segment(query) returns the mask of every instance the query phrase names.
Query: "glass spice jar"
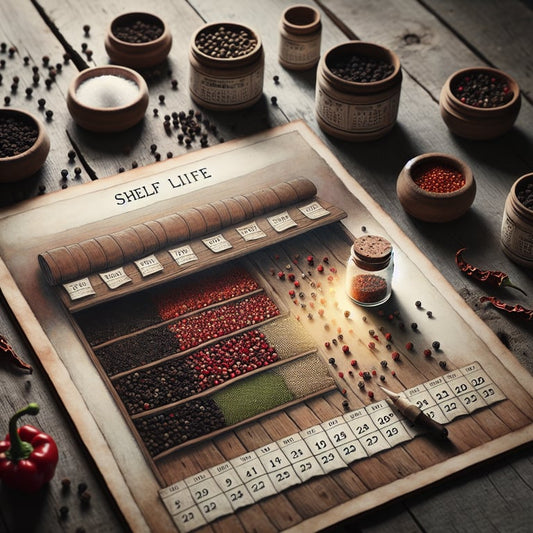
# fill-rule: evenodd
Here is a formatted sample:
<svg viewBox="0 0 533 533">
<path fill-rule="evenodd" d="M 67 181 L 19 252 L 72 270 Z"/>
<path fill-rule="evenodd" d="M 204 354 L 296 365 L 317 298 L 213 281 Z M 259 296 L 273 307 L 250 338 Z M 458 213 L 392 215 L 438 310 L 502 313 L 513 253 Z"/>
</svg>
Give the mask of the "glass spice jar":
<svg viewBox="0 0 533 533">
<path fill-rule="evenodd" d="M 377 306 L 387 301 L 390 297 L 392 290 L 392 280 L 394 267 L 392 246 L 390 242 L 381 236 L 371 235 L 366 235 L 355 239 L 351 249 L 347 267 L 345 285 L 348 296 L 357 304 L 366 307 Z"/>
</svg>

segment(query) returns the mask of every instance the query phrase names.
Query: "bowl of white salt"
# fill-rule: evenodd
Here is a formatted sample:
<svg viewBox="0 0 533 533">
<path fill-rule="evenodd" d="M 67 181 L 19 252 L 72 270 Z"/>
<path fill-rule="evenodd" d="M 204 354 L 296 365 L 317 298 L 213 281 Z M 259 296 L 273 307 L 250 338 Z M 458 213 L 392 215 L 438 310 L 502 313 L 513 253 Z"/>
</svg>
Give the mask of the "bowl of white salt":
<svg viewBox="0 0 533 533">
<path fill-rule="evenodd" d="M 114 65 L 109 65 L 91 68 L 81 71 L 71 83 L 67 97 L 67 106 L 74 121 L 83 128 L 95 132 L 118 132 L 123 131 L 139 123 L 144 117 L 149 101 L 148 89 L 144 78 L 134 70 L 125 67 Z"/>
</svg>

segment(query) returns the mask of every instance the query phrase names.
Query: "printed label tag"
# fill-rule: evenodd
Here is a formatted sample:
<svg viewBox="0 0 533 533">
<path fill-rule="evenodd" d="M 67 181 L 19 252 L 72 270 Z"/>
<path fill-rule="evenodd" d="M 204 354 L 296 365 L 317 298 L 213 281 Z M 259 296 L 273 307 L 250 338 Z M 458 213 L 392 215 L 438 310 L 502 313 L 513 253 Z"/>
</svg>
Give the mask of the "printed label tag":
<svg viewBox="0 0 533 533">
<path fill-rule="evenodd" d="M 138 260 L 134 262 L 143 277 L 145 277 L 163 270 L 163 266 L 161 264 L 155 256 L 156 255 L 151 255 L 144 258 Z"/>
<path fill-rule="evenodd" d="M 63 286 L 69 295 L 72 301 L 96 294 L 88 278 L 84 278 L 79 280 L 63 284 Z"/>
<path fill-rule="evenodd" d="M 190 245 L 186 245 L 179 248 L 169 250 L 169 253 L 176 262 L 180 266 L 193 261 L 197 261 L 198 258 L 192 249 Z"/>
<path fill-rule="evenodd" d="M 115 289 L 123 285 L 132 281 L 132 280 L 125 272 L 123 266 L 118 268 L 104 273 L 99 274 L 102 279 L 110 289 Z"/>
<path fill-rule="evenodd" d="M 219 234 L 212 237 L 201 240 L 209 249 L 215 253 L 218 253 L 225 250 L 232 248 L 232 246 L 230 242 L 226 240 L 222 234 Z"/>
<path fill-rule="evenodd" d="M 275 231 L 280 233 L 292 227 L 298 226 L 294 220 L 293 220 L 287 211 L 286 211 L 279 214 L 266 218 Z"/>
<path fill-rule="evenodd" d="M 236 230 L 241 236 L 245 241 L 249 241 L 256 240 L 266 237 L 266 234 L 259 227 L 255 221 L 250 223 L 250 224 L 236 228 Z"/>
<path fill-rule="evenodd" d="M 299 209 L 307 218 L 312 219 L 316 219 L 321 218 L 331 213 L 324 208 L 316 201 L 315 201 L 307 205 L 299 208 Z"/>
</svg>

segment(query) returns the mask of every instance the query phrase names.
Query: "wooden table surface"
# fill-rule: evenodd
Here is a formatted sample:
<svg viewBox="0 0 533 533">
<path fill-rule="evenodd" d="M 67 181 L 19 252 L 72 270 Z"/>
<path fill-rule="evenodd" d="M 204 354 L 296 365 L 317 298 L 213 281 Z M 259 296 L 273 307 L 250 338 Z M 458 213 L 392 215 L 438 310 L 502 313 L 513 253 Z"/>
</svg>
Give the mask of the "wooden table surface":
<svg viewBox="0 0 533 533">
<path fill-rule="evenodd" d="M 78 2 L 74 0 L 2 0 L 0 7 L 0 43 L 7 43 L 0 55 L 0 104 L 26 109 L 42 117 L 51 138 L 51 151 L 40 173 L 19 184 L 0 186 L 0 205 L 7 206 L 35 197 L 111 176 L 123 169 L 155 163 L 149 146 L 155 143 L 163 157 L 177 157 L 188 150 L 166 135 L 161 117 L 168 112 L 195 109 L 188 92 L 188 51 L 191 34 L 205 22 L 232 20 L 254 26 L 262 37 L 266 57 L 263 99 L 247 111 L 228 113 L 204 113 L 219 130 L 208 138 L 210 146 L 298 119 L 304 119 L 352 175 L 391 216 L 518 359 L 526 372 L 533 372 L 531 323 L 520 322 L 478 302 L 486 289 L 460 274 L 453 260 L 456 249 L 467 246 L 471 262 L 505 272 L 529 294 L 533 294 L 532 274 L 506 258 L 500 247 L 500 229 L 505 199 L 515 179 L 533 170 L 533 70 L 532 3 L 515 0 L 383 0 L 376 2 L 357 0 L 323 0 L 315 4 L 323 15 L 322 51 L 351 38 L 385 45 L 399 54 L 404 74 L 398 122 L 392 132 L 376 142 L 353 144 L 332 139 L 319 130 L 314 114 L 315 70 L 299 73 L 284 70 L 277 61 L 280 14 L 291 2 L 279 0 L 217 2 L 212 0 L 155 0 L 149 4 L 136 0 Z M 118 512 L 47 378 L 4 302 L 0 301 L 0 332 L 35 369 L 32 375 L 25 374 L 4 363 L 0 367 L 0 420 L 4 429 L 13 410 L 32 400 L 41 404 L 40 425 L 55 437 L 60 449 L 60 461 L 55 479 L 40 493 L 25 498 L 0 486 L 0 532 L 40 532 L 73 531 L 114 532 L 126 529 Z M 533 446 L 527 446 L 378 510 L 334 528 L 365 531 L 530 531 L 533 523 Z M 174 37 L 167 67 L 149 77 L 150 104 L 143 124 L 111 137 L 86 133 L 74 124 L 65 105 L 68 86 L 80 68 L 109 63 L 103 41 L 109 23 L 118 13 L 148 10 L 166 20 Z M 447 77 L 457 69 L 484 64 L 502 69 L 517 79 L 522 91 L 522 107 L 514 129 L 500 139 L 473 142 L 452 136 L 439 116 L 439 93 Z M 479 188 L 472 208 L 459 220 L 444 224 L 422 223 L 405 214 L 396 196 L 396 178 L 403 165 L 413 156 L 430 151 L 448 152 L 466 161 L 472 168 Z M 503 288 L 497 295 L 532 309 L 533 298 Z M 45 57 L 62 68 L 49 88 L 45 87 Z M 76 495 L 78 483 L 87 483 L 93 499 L 83 506 Z M 30 98 L 24 89 L 32 84 L 32 65 L 44 73 Z M 67 493 L 60 487 L 62 478 L 70 478 L 73 487 Z M 11 89 L 13 76 L 21 78 L 17 91 Z M 62 59 L 66 49 L 74 59 L 67 64 Z M 38 98 L 46 99 L 45 108 L 38 108 Z M 68 507 L 68 516 L 61 518 L 61 507 Z M 76 151 L 76 159 L 68 160 L 70 150 Z M 46 119 L 45 110 L 53 111 L 52 119 Z M 172 88 L 171 79 L 179 80 L 177 89 Z M 68 169 L 67 179 L 62 178 L 61 169 Z M 201 149 L 197 142 L 189 150 Z M 82 26 L 91 26 L 87 35 Z"/>
</svg>

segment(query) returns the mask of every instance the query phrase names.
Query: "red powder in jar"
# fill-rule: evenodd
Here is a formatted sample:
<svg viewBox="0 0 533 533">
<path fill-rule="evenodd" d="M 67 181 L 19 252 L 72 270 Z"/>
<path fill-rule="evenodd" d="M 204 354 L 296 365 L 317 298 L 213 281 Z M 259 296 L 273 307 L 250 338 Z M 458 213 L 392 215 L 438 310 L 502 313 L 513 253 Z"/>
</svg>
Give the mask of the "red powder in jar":
<svg viewBox="0 0 533 533">
<path fill-rule="evenodd" d="M 430 192 L 441 193 L 449 193 L 457 190 L 465 185 L 465 179 L 462 173 L 454 168 L 442 165 L 430 166 L 419 168 L 413 178 L 414 183 L 420 188 Z"/>
</svg>

